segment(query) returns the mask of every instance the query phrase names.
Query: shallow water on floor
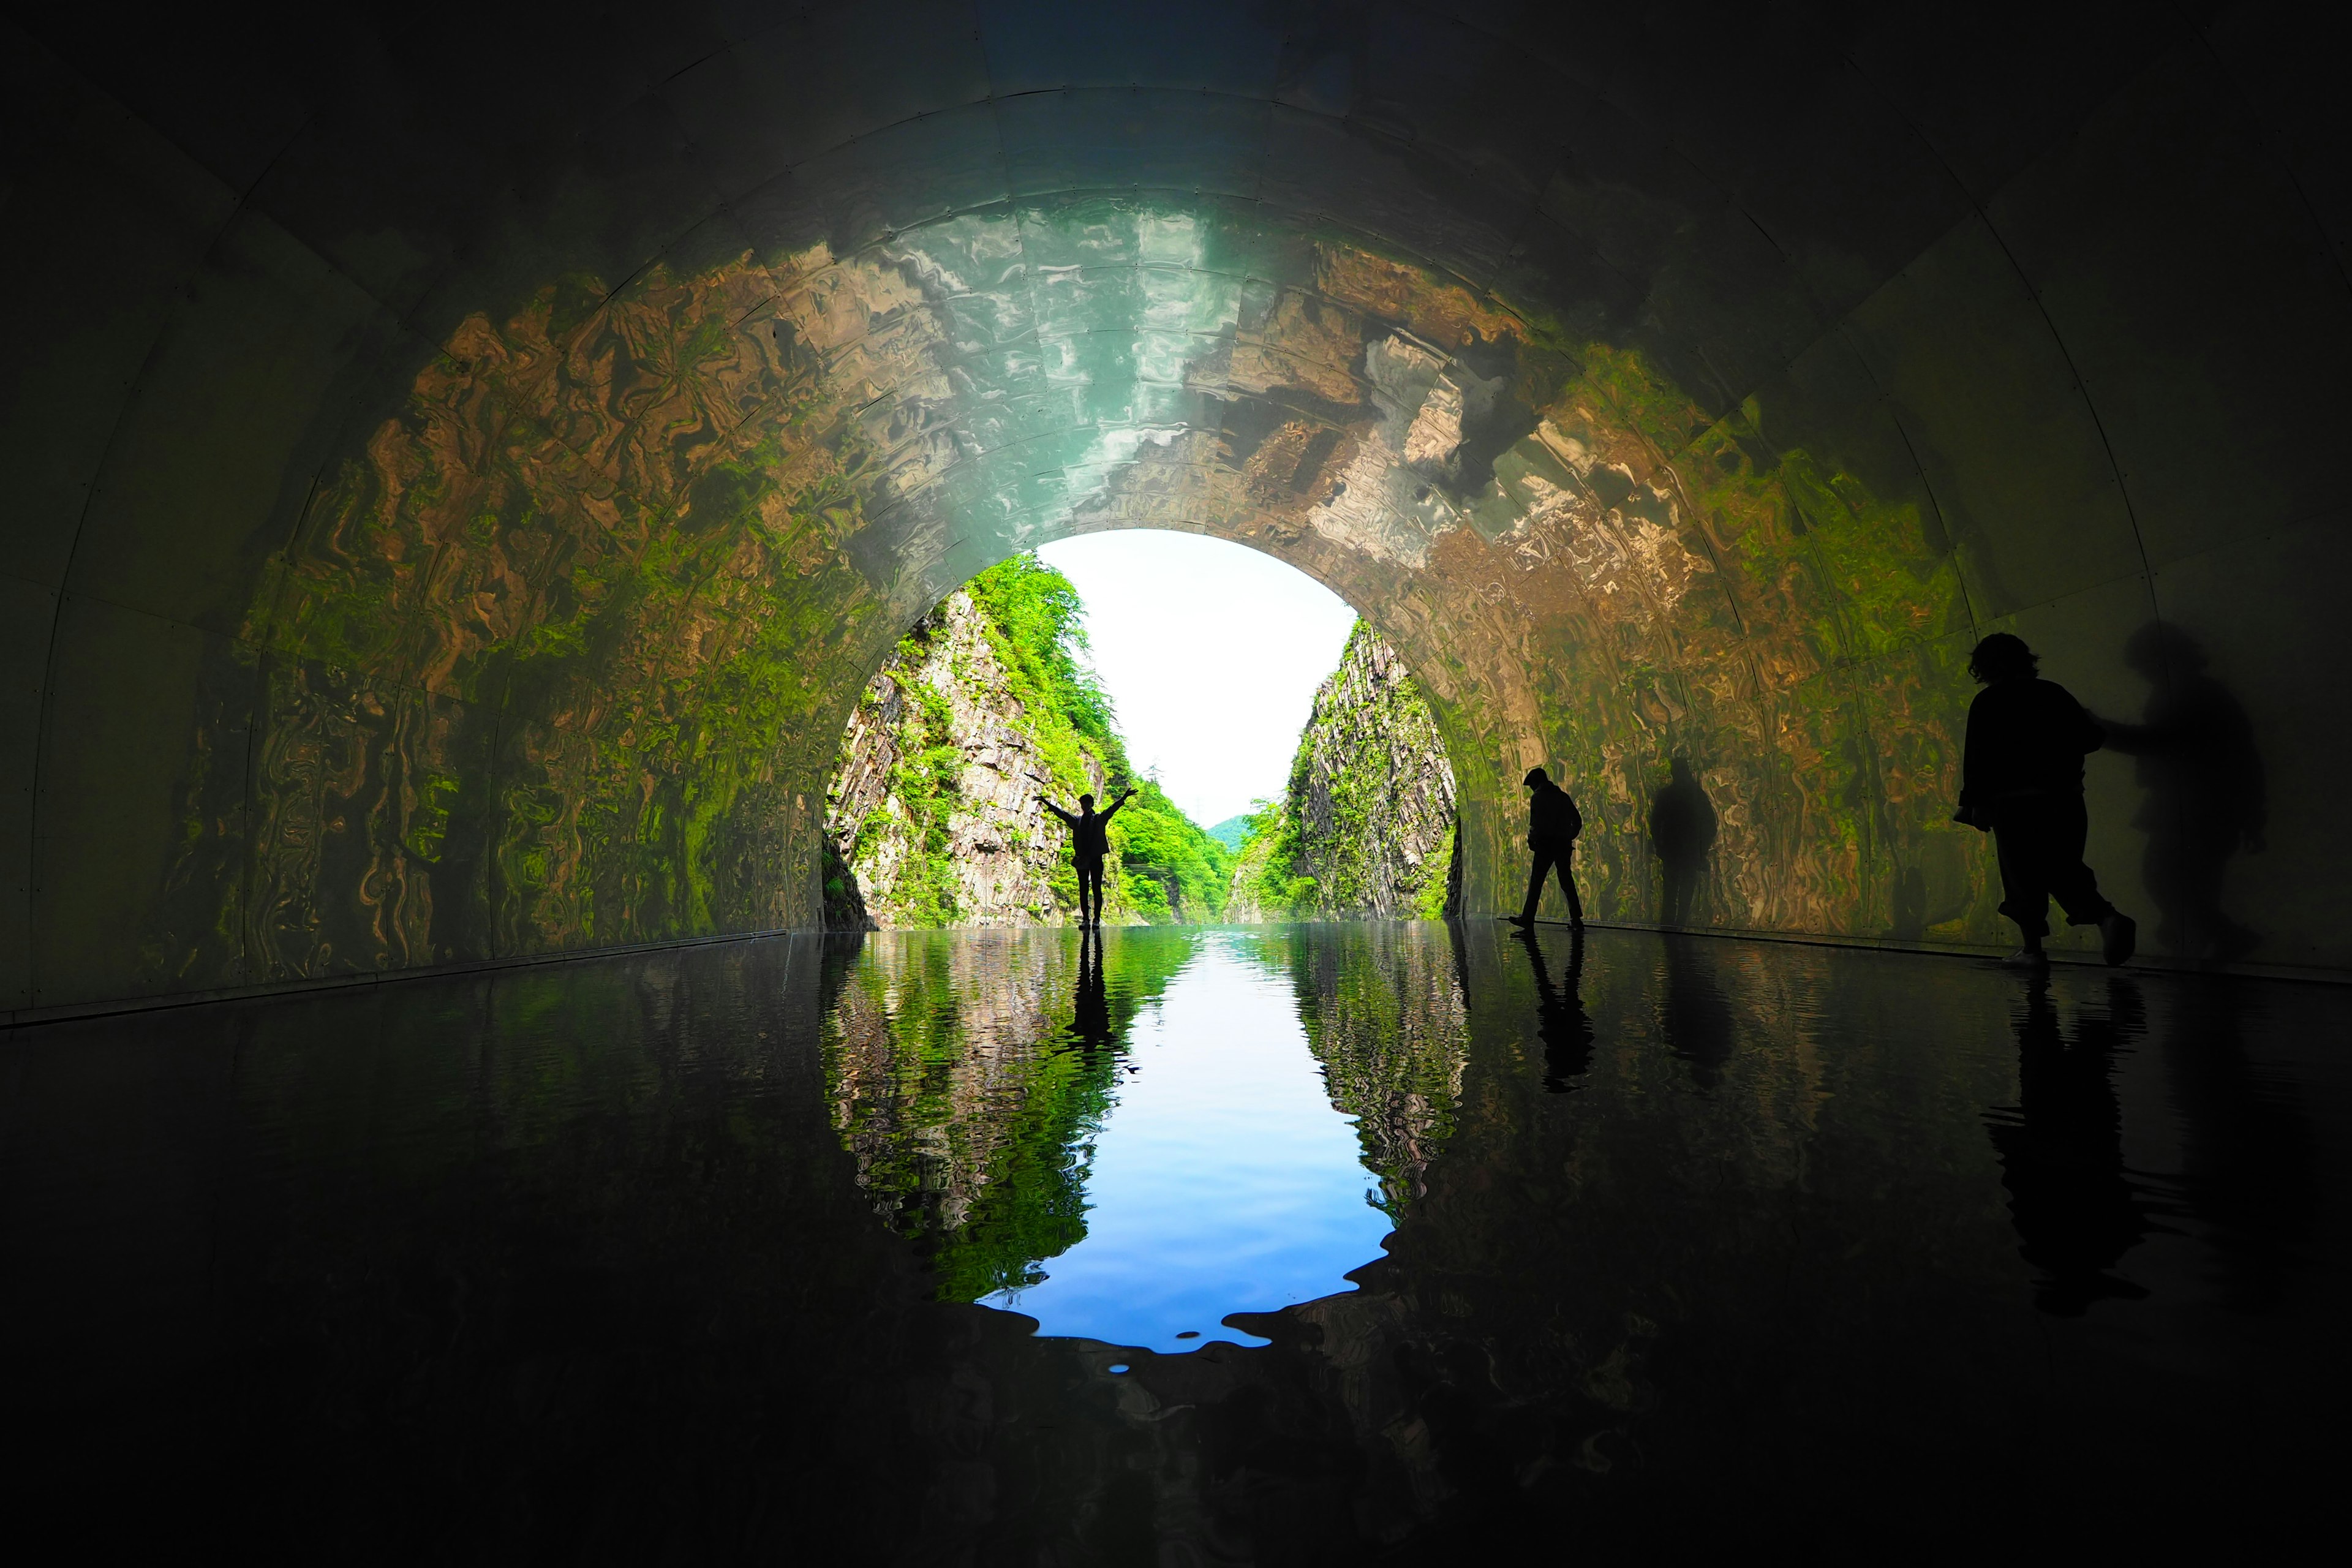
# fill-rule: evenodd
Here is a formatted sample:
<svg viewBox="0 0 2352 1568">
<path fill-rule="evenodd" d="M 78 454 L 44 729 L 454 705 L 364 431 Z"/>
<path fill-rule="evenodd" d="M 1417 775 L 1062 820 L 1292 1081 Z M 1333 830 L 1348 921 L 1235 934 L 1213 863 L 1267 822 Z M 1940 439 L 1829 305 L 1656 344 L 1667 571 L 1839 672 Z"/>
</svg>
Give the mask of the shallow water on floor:
<svg viewBox="0 0 2352 1568">
<path fill-rule="evenodd" d="M 2332 987 L 2063 968 L 2039 982 L 1969 961 L 1641 933 L 1365 923 L 1234 931 L 978 931 L 745 942 L 16 1030 L 0 1064 L 0 1227 L 15 1407 L 47 1441 L 32 1493 L 100 1521 L 169 1516 L 189 1530 L 345 1555 L 730 1556 L 832 1546 L 845 1562 L 1436 1561 L 1505 1550 L 1568 1517 L 1593 1548 L 1730 1542 L 1781 1528 L 1864 1542 L 1889 1531 L 2179 1531 L 2209 1515 L 2285 1522 L 2324 1493 L 2312 1402 L 2338 1378 L 2352 992 Z"/>
</svg>

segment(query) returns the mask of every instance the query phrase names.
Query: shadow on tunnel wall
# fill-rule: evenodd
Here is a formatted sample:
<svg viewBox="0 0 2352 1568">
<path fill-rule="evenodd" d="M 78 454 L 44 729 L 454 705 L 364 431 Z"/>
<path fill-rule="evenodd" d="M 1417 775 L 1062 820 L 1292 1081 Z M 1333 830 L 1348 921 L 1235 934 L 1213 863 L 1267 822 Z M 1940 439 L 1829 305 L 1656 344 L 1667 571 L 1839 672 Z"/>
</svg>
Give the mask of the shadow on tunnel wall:
<svg viewBox="0 0 2352 1568">
<path fill-rule="evenodd" d="M 2193 961 L 2235 961 L 2259 948 L 2263 934 L 2234 919 L 2226 906 L 2228 865 L 2238 854 L 2260 852 L 2266 847 L 2267 804 L 2264 765 L 2247 713 L 2235 697 L 2210 672 L 2208 653 L 2197 636 L 2176 625 L 2152 620 L 2133 635 L 2123 650 L 2125 661 L 2150 688 L 2137 722 L 2101 717 L 2108 748 L 2133 757 L 2142 801 L 2132 825 L 2146 835 L 2141 884 L 2158 910 L 2156 941 L 2170 956 Z"/>
</svg>

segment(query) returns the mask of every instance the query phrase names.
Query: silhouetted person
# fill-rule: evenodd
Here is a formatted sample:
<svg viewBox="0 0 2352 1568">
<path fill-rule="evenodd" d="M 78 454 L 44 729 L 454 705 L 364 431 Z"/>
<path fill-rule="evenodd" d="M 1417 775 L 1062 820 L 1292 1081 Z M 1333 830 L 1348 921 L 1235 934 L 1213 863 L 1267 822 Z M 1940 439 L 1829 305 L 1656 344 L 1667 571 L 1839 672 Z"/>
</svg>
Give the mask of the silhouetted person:
<svg viewBox="0 0 2352 1568">
<path fill-rule="evenodd" d="M 2137 926 L 2099 894 L 2094 872 L 2082 861 L 2087 833 L 2083 757 L 2102 745 L 2104 733 L 2065 688 L 2038 678 L 2038 659 L 2021 639 L 2003 632 L 1982 638 L 1971 654 L 1969 670 L 1986 688 L 1971 703 L 1966 731 L 1962 791 L 1955 819 L 1994 835 L 2004 898 L 2000 909 L 2021 931 L 2021 947 L 2009 962 L 2031 967 L 2044 965 L 2048 903 L 2054 895 L 2071 925 L 2097 924 L 2106 963 L 2117 965 L 2132 956 Z"/>
<path fill-rule="evenodd" d="M 1734 1047 L 1734 1020 L 1726 996 L 1715 984 L 1703 953 L 1703 945 L 1688 938 L 1664 937 L 1664 989 L 1660 1018 L 1662 1033 L 1671 1053 L 1689 1064 L 1694 1083 L 1704 1091 L 1717 1088 Z"/>
<path fill-rule="evenodd" d="M 1528 844 L 1533 855 L 1533 866 L 1522 910 L 1511 922 L 1525 929 L 1534 921 L 1547 878 L 1555 868 L 1569 905 L 1571 927 L 1580 930 L 1583 924 L 1580 902 L 1571 877 L 1571 854 L 1583 821 L 1573 799 L 1550 781 L 1545 768 L 1531 768 L 1523 780 L 1523 786 L 1532 791 Z"/>
<path fill-rule="evenodd" d="M 1108 851 L 1107 824 L 1133 794 L 1131 788 L 1100 814 L 1094 810 L 1095 796 L 1089 793 L 1079 795 L 1077 813 L 1067 812 L 1040 796 L 1040 804 L 1071 828 L 1073 857 L 1079 884 L 1080 926 L 1100 928 L 1103 900 L 1103 868 Z"/>
<path fill-rule="evenodd" d="M 1093 1067 L 1106 1058 L 1113 1047 L 1114 1037 L 1103 963 L 1103 939 L 1082 927 L 1071 1037 L 1087 1066 Z"/>
<path fill-rule="evenodd" d="M 2230 918 L 2221 905 L 2227 862 L 2237 852 L 2262 850 L 2266 816 L 2264 772 L 2246 715 L 2233 696 L 2206 671 L 2207 657 L 2198 640 L 2178 628 L 2152 622 L 2135 634 L 2125 648 L 2126 660 L 2152 688 L 2139 725 L 2102 719 L 2108 747 L 2137 758 L 2137 777 L 2147 796 L 2133 824 L 2147 834 L 2143 868 L 2144 885 L 2160 910 L 2158 938 L 2165 947 L 2182 957 L 2235 959 L 2252 950 L 2260 938 Z"/>
<path fill-rule="evenodd" d="M 1516 935 L 1527 946 L 1538 991 L 1538 1034 L 1545 1051 L 1545 1089 L 1551 1093 L 1569 1093 L 1576 1087 L 1568 1080 L 1583 1075 L 1590 1068 L 1594 1032 L 1580 1000 L 1580 982 L 1584 953 L 1584 934 L 1579 930 L 1571 935 L 1566 987 L 1554 985 L 1534 931 L 1522 927 Z"/>
<path fill-rule="evenodd" d="M 1717 815 L 1685 756 L 1672 758 L 1669 783 L 1654 796 L 1649 826 L 1652 846 L 1662 865 L 1664 876 L 1663 923 L 1671 926 L 1687 925 L 1694 895 L 1702 878 L 1717 828 Z"/>
<path fill-rule="evenodd" d="M 2112 979 L 2105 1015 L 2086 1011 L 2071 1045 L 2063 1038 L 2046 978 L 2035 976 L 2017 1023 L 2020 1048 L 2019 1104 L 1987 1112 L 1990 1135 L 2000 1163 L 2021 1256 L 2040 1272 L 2035 1303 L 2053 1315 L 2079 1316 L 2097 1299 L 2140 1299 L 2147 1291 L 2110 1272 L 2121 1258 L 2146 1237 L 2146 1207 L 2124 1173 L 2120 1110 L 2111 1079 L 2113 1057 L 2142 1034 L 2142 1009 L 2137 989 L 2128 979 Z"/>
</svg>

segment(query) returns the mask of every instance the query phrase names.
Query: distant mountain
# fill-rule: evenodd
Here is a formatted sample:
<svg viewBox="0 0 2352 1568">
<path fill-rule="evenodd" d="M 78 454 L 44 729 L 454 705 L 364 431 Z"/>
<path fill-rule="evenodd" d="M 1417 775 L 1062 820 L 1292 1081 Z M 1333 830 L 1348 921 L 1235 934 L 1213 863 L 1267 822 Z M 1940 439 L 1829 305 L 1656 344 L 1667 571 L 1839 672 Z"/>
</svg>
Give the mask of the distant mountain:
<svg viewBox="0 0 2352 1568">
<path fill-rule="evenodd" d="M 1206 829 L 1207 836 L 1220 843 L 1230 850 L 1238 852 L 1247 833 L 1250 818 L 1246 814 L 1232 816 Z"/>
</svg>

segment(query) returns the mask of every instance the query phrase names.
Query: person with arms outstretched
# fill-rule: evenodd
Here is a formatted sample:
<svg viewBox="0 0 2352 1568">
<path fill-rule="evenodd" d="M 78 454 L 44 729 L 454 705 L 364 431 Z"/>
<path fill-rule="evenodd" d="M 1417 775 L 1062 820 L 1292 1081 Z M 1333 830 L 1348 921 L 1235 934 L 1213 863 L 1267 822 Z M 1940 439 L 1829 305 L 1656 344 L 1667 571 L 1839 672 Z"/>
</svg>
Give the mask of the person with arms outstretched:
<svg viewBox="0 0 2352 1568">
<path fill-rule="evenodd" d="M 1969 671 L 1985 689 L 1972 700 L 1967 722 L 1960 800 L 1953 819 L 1993 835 L 2004 897 L 2000 910 L 2018 926 L 2021 946 L 2007 962 L 2018 967 L 2046 966 L 2047 908 L 2053 895 L 2072 925 L 2097 925 L 2108 965 L 2124 963 L 2134 952 L 2137 924 L 2100 895 L 2094 871 L 2084 863 L 2088 822 L 2084 795 L 2084 756 L 2102 747 L 2105 734 L 2065 688 L 2038 677 L 2038 658 L 2021 637 L 2000 632 L 1981 639 L 1969 657 Z"/>
<path fill-rule="evenodd" d="M 1569 905 L 1571 927 L 1581 931 L 1583 923 L 1580 901 L 1571 877 L 1570 859 L 1574 843 L 1581 830 L 1581 814 L 1570 795 L 1550 781 L 1544 767 L 1531 768 L 1522 784 L 1532 791 L 1528 845 L 1533 854 L 1533 864 L 1523 909 L 1510 922 L 1524 929 L 1533 923 L 1546 880 L 1555 868 Z"/>
<path fill-rule="evenodd" d="M 1108 851 L 1107 824 L 1133 794 L 1129 788 L 1100 814 L 1094 810 L 1096 797 L 1090 793 L 1080 795 L 1076 814 L 1063 809 L 1041 796 L 1038 803 L 1068 826 L 1072 834 L 1073 858 L 1078 878 L 1081 926 L 1100 929 L 1103 900 L 1103 868 Z"/>
</svg>

